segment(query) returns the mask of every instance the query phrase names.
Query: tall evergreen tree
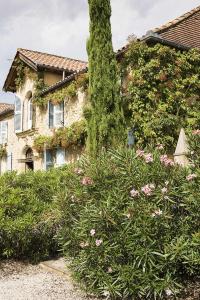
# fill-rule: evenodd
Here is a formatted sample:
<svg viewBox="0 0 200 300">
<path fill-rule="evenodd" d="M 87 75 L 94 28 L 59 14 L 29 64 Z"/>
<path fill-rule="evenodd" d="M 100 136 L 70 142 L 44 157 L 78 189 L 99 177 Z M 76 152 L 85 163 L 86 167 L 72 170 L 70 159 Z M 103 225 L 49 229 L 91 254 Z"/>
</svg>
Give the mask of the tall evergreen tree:
<svg viewBox="0 0 200 300">
<path fill-rule="evenodd" d="M 119 78 L 117 74 L 117 63 L 115 54 L 113 50 L 110 18 L 111 16 L 111 9 L 110 0 L 88 0 L 89 5 L 90 23 L 90 36 L 87 47 L 89 59 L 89 92 L 91 107 L 91 112 L 88 119 L 88 148 L 90 153 L 96 154 L 103 147 L 107 148 L 116 144 L 123 138 L 119 135 L 123 134 L 124 120 L 121 104 Z"/>
</svg>

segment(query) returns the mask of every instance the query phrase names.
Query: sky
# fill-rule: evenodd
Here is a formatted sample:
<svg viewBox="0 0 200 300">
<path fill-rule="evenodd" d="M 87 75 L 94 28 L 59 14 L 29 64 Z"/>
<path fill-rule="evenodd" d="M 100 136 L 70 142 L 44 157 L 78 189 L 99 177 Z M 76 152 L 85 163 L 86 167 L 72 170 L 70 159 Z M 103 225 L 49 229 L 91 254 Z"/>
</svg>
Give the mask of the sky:
<svg viewBox="0 0 200 300">
<path fill-rule="evenodd" d="M 89 29 L 88 5 L 86 0 L 0 0 L 0 83 L 0 102 L 5 102 L 12 103 L 15 96 L 11 93 L 5 93 L 1 91 L 12 61 L 15 55 L 17 48 L 23 48 L 45 52 L 83 60 L 87 60 L 86 45 L 86 41 L 89 35 Z M 111 18 L 114 49 L 117 50 L 126 44 L 128 36 L 132 34 L 140 37 L 148 31 L 165 23 L 200 5 L 200 0 L 111 0 L 112 12 L 112 18 Z"/>
</svg>

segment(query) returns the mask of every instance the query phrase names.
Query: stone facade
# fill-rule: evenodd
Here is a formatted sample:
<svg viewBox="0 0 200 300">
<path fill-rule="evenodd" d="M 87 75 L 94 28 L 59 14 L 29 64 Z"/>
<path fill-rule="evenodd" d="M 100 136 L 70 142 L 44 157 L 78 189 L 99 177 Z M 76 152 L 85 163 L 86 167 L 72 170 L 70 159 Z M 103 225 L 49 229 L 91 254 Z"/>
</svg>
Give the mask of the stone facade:
<svg viewBox="0 0 200 300">
<path fill-rule="evenodd" d="M 1 159 L 1 174 L 11 169 L 20 172 L 24 172 L 29 169 L 37 170 L 46 169 L 45 160 L 45 153 L 39 154 L 34 148 L 34 139 L 39 135 L 52 136 L 55 128 L 49 128 L 49 110 L 42 111 L 37 105 L 34 109 L 34 116 L 35 121 L 33 121 L 33 110 L 32 111 L 32 120 L 30 125 L 30 102 L 34 91 L 34 80 L 27 77 L 22 88 L 16 90 L 16 98 L 21 100 L 21 130 L 16 132 L 15 127 L 15 122 L 16 104 L 15 107 L 15 113 L 1 116 L 0 121 L 8 121 L 8 136 L 6 149 L 7 151 L 7 157 Z M 64 99 L 64 121 L 61 127 L 63 126 L 68 127 L 73 123 L 82 119 L 82 114 L 86 99 L 85 94 L 80 91 L 79 90 L 76 98 L 72 100 L 68 99 Z M 65 156 L 64 163 L 70 162 L 76 159 L 81 153 L 81 149 L 75 151 L 71 149 L 63 149 Z M 49 86 L 57 82 L 62 78 L 57 74 L 48 72 L 44 74 L 44 82 Z M 56 166 L 56 158 L 54 158 L 54 166 Z"/>
</svg>

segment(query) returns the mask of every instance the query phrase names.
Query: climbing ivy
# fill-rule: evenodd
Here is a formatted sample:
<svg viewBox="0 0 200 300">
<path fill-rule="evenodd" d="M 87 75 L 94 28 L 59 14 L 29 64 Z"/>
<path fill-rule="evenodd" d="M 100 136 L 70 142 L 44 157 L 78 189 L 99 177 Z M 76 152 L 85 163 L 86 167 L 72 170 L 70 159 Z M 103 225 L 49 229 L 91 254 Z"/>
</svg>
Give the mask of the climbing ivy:
<svg viewBox="0 0 200 300">
<path fill-rule="evenodd" d="M 0 145 L 0 159 L 1 159 L 7 156 L 7 151 L 5 146 Z"/>
<path fill-rule="evenodd" d="M 150 47 L 144 43 L 138 42 L 134 42 L 130 46 L 122 62 L 122 73 L 124 78 L 123 82 L 122 91 L 124 95 L 124 102 L 127 125 L 134 128 L 134 133 L 138 144 L 144 146 L 150 143 L 155 145 L 163 142 L 169 151 L 173 151 L 176 144 L 181 127 L 197 127 L 200 123 L 200 53 L 196 50 L 192 50 L 183 52 L 169 47 L 158 44 Z"/>
<path fill-rule="evenodd" d="M 89 5 L 90 23 L 90 37 L 87 46 L 89 61 L 89 97 L 91 104 L 91 112 L 86 115 L 91 116 L 87 119 L 88 123 L 88 139 L 87 143 L 88 149 L 91 154 L 95 154 L 103 147 L 108 147 L 112 145 L 117 144 L 123 140 L 123 135 L 124 131 L 123 128 L 124 120 L 121 107 L 120 88 L 118 82 L 116 57 L 114 53 L 112 44 L 111 23 L 110 25 L 111 10 L 110 1 L 108 0 L 101 1 L 97 0 L 88 0 Z"/>
<path fill-rule="evenodd" d="M 81 121 L 74 122 L 70 127 L 65 127 L 59 128 L 55 130 L 52 136 L 48 136 L 40 135 L 35 138 L 34 143 L 34 149 L 39 152 L 43 152 L 45 147 L 49 149 L 52 149 L 58 147 L 66 148 L 71 147 L 83 146 L 85 145 L 86 133 L 86 124 L 85 120 L 81 120 Z"/>
</svg>

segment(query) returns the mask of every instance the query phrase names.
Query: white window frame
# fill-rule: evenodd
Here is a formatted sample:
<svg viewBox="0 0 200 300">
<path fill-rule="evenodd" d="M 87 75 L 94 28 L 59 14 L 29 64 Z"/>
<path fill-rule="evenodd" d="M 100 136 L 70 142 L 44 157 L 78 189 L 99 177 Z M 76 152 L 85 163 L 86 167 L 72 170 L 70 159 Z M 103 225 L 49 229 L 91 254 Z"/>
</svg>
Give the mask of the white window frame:
<svg viewBox="0 0 200 300">
<path fill-rule="evenodd" d="M 65 157 L 65 149 L 63 148 L 57 148 L 56 151 L 56 166 L 59 167 L 60 167 L 66 164 Z"/>
<path fill-rule="evenodd" d="M 16 97 L 15 102 L 15 114 L 14 123 L 15 129 L 15 133 L 22 132 L 22 102 L 20 98 L 18 97 Z M 16 116 L 20 116 L 20 129 L 16 129 Z M 17 110 L 17 107 L 16 102 L 19 101 L 20 101 L 20 110 Z"/>
<path fill-rule="evenodd" d="M 8 143 L 8 121 L 3 121 L 1 122 L 0 123 L 0 144 L 2 144 L 3 145 Z"/>
<path fill-rule="evenodd" d="M 32 100 L 29 100 L 28 103 L 28 111 L 27 109 L 28 115 L 28 122 L 27 120 L 28 125 L 28 129 L 32 129 L 33 119 L 33 107 Z"/>
<path fill-rule="evenodd" d="M 48 118 L 49 128 L 59 128 L 64 126 L 64 102 L 62 102 L 58 104 L 54 105 L 49 101 L 48 106 Z M 59 116 L 59 118 L 56 117 Z M 59 120 L 58 122 L 56 121 Z M 52 120 L 51 118 L 52 116 Z"/>
</svg>

